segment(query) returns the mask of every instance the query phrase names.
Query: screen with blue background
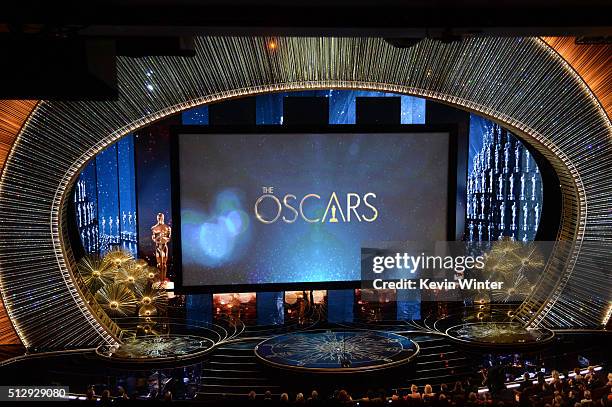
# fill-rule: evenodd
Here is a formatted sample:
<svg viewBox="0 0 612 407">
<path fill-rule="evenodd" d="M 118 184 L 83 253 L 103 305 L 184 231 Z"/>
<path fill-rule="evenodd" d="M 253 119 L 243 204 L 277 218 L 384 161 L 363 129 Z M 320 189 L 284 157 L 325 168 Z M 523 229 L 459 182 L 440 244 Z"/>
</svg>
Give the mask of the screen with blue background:
<svg viewBox="0 0 612 407">
<path fill-rule="evenodd" d="M 182 273 L 184 286 L 345 281 L 355 281 L 360 279 L 360 249 L 364 242 L 410 240 L 445 240 L 447 231 L 447 204 L 449 137 L 447 133 L 309 134 L 180 134 L 179 150 Z M 295 195 L 288 203 L 298 210 L 300 200 L 309 194 L 317 194 L 321 199 L 311 198 L 304 205 L 305 218 L 322 220 L 311 223 L 286 207 L 275 223 L 263 224 L 255 215 L 254 204 L 263 194 L 262 187 L 274 187 L 274 194 L 281 202 L 286 194 Z M 277 205 L 273 199 L 265 198 L 259 206 L 261 217 L 268 222 L 277 216 Z M 338 196 L 336 223 L 330 222 L 333 208 L 324 216 L 333 192 Z M 351 203 L 361 202 L 348 223 L 347 193 L 355 193 Z M 375 193 L 368 199 L 379 215 L 369 223 L 364 218 L 373 219 L 374 211 L 365 204 L 367 193 Z M 363 219 L 359 222 L 356 213 Z"/>
</svg>

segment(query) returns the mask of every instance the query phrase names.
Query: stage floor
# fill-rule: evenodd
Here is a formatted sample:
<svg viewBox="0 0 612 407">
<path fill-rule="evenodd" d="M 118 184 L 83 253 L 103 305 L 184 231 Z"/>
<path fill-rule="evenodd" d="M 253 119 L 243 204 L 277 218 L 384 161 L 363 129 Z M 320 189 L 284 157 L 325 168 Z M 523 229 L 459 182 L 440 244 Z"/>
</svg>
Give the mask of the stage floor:
<svg viewBox="0 0 612 407">
<path fill-rule="evenodd" d="M 266 364 L 285 369 L 317 373 L 347 373 L 364 372 L 389 368 L 408 362 L 418 354 L 419 346 L 416 342 L 404 336 L 390 332 L 363 330 L 319 330 L 284 334 L 267 339 L 258 344 L 255 349 L 256 356 Z"/>
<path fill-rule="evenodd" d="M 497 347 L 510 347 L 514 348 L 547 344 L 554 339 L 554 332 L 548 329 L 542 327 L 529 329 L 516 322 L 480 322 L 478 323 L 466 323 L 447 328 L 446 333 L 451 339 L 461 343 L 474 346 Z"/>
</svg>

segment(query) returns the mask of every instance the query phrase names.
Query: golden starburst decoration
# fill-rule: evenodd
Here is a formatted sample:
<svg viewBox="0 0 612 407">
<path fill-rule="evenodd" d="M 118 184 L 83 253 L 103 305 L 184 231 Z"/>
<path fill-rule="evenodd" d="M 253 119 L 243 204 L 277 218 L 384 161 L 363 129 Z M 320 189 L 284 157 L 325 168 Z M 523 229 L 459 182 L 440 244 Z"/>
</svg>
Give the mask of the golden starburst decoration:
<svg viewBox="0 0 612 407">
<path fill-rule="evenodd" d="M 517 263 L 520 267 L 521 272 L 526 276 L 529 276 L 533 274 L 540 274 L 546 264 L 546 260 L 540 246 L 536 243 L 532 242 L 532 243 L 523 245 L 523 246 L 519 252 L 515 254 L 513 261 Z"/>
<path fill-rule="evenodd" d="M 159 271 L 156 267 L 148 266 L 145 269 L 146 278 L 151 282 L 153 282 L 157 281 L 159 273 Z"/>
<path fill-rule="evenodd" d="M 152 305 L 143 305 L 139 308 L 138 313 L 140 317 L 152 317 L 156 316 L 158 311 L 156 307 Z"/>
<path fill-rule="evenodd" d="M 136 297 L 132 291 L 128 287 L 121 283 L 113 283 L 103 287 L 95 294 L 95 298 L 98 303 L 107 313 L 110 317 L 121 317 L 134 315 L 138 304 Z"/>
<path fill-rule="evenodd" d="M 514 279 L 517 274 L 529 279 L 542 270 L 545 265 L 544 255 L 536 243 L 515 242 L 509 241 L 494 242 L 492 249 L 485 256 L 485 266 L 483 271 L 489 280 L 497 280 Z"/>
<path fill-rule="evenodd" d="M 139 334 L 150 335 L 154 335 L 156 336 L 162 333 L 160 329 L 156 327 L 156 325 L 154 321 L 146 321 L 146 322 L 137 326 L 137 335 Z"/>
<path fill-rule="evenodd" d="M 522 301 L 530 294 L 534 287 L 521 271 L 511 276 L 508 276 L 504 279 L 498 280 L 503 283 L 503 288 L 499 290 L 492 290 L 491 294 L 494 301 L 503 302 L 517 302 Z"/>
<path fill-rule="evenodd" d="M 167 294 L 165 291 L 158 288 L 148 283 L 145 288 L 140 292 L 137 295 L 138 302 L 141 307 L 151 306 L 155 307 L 159 312 L 165 309 L 167 305 Z"/>
<path fill-rule="evenodd" d="M 517 270 L 519 267 L 512 259 L 516 257 L 522 246 L 522 242 L 511 241 L 506 239 L 494 242 L 493 243 L 491 249 L 485 255 L 485 266 L 483 271 L 489 279 L 501 275 L 511 273 Z"/>
<path fill-rule="evenodd" d="M 135 263 L 130 261 L 131 262 L 125 262 L 119 269 L 114 281 L 122 283 L 136 294 L 137 294 L 145 290 L 147 283 L 146 270 L 135 265 Z"/>
<path fill-rule="evenodd" d="M 114 276 L 113 264 L 108 261 L 104 258 L 101 258 L 97 256 L 86 256 L 79 261 L 77 268 L 84 282 L 90 291 L 94 293 L 104 286 L 113 282 Z"/>
<path fill-rule="evenodd" d="M 107 252 L 104 257 L 105 259 L 113 264 L 118 268 L 122 266 L 127 262 L 131 261 L 135 258 L 132 253 L 123 249 L 117 247 Z"/>
</svg>

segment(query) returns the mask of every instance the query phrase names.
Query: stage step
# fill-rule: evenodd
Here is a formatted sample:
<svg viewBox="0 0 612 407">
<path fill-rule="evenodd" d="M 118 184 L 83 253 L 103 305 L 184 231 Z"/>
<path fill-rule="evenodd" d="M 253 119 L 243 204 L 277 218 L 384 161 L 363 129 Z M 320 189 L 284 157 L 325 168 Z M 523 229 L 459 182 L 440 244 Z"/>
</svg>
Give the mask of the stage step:
<svg viewBox="0 0 612 407">
<path fill-rule="evenodd" d="M 198 394 L 198 398 L 203 400 L 246 399 L 246 395 L 251 391 L 256 391 L 262 398 L 265 391 L 273 391 L 277 400 L 280 386 L 275 380 L 269 379 L 262 366 L 258 362 L 253 349 L 263 339 L 259 338 L 254 340 L 248 339 L 237 342 L 225 344 L 214 350 L 204 364 Z M 258 331 L 255 335 L 261 335 Z"/>
<path fill-rule="evenodd" d="M 425 347 L 421 346 L 419 351 L 419 355 L 423 355 L 442 354 L 440 353 L 447 354 L 454 351 L 453 350 L 453 346 L 446 344 L 441 344 L 443 345 L 439 345 L 429 346 Z"/>
<path fill-rule="evenodd" d="M 255 345 L 265 339 L 267 327 L 258 330 L 251 327 L 244 333 L 256 337 L 225 344 L 214 350 L 204 364 L 197 398 L 204 400 L 230 400 L 234 401 L 245 400 L 249 391 L 255 391 L 260 399 L 266 391 L 272 391 L 274 401 L 278 400 L 279 394 L 296 384 L 286 382 L 285 373 L 275 373 L 260 362 L 254 352 Z M 396 377 L 398 386 L 405 387 L 415 384 L 421 386 L 428 384 L 438 386 L 442 383 L 450 384 L 472 375 L 475 367 L 471 365 L 472 361 L 446 337 L 442 335 L 414 332 L 414 325 L 389 323 L 370 325 L 370 329 L 380 328 L 389 331 L 395 331 L 419 343 L 420 351 L 404 378 Z"/>
<path fill-rule="evenodd" d="M 254 358 L 256 357 L 253 352 L 252 350 L 250 353 L 251 354 L 231 354 L 227 353 L 221 354 L 214 354 L 213 356 L 216 358 Z"/>
<path fill-rule="evenodd" d="M 442 354 L 445 357 L 452 357 L 454 358 L 460 356 L 460 353 L 457 351 L 445 351 L 447 352 L 425 353 L 419 352 L 416 359 L 418 361 L 423 361 L 438 360 L 442 358 Z"/>
<path fill-rule="evenodd" d="M 229 362 L 211 361 L 206 362 L 211 365 L 219 365 L 226 366 L 229 368 L 231 366 L 254 365 L 258 365 L 258 363 L 254 361 L 252 362 Z"/>
<path fill-rule="evenodd" d="M 218 377 L 223 376 L 232 376 L 236 374 L 240 374 L 244 376 L 248 376 L 252 377 L 261 375 L 261 370 L 233 369 L 225 369 L 205 368 L 205 372 Z"/>
<path fill-rule="evenodd" d="M 246 377 L 234 376 L 230 377 L 224 376 L 202 376 L 201 379 L 206 383 L 211 383 L 215 381 L 221 381 L 232 382 L 239 381 L 243 382 L 250 381 L 266 381 L 270 380 L 266 377 L 257 376 L 259 377 Z"/>
<path fill-rule="evenodd" d="M 214 399 L 233 398 L 240 398 L 245 400 L 248 393 L 240 392 L 236 393 L 228 392 L 197 392 L 198 396 L 199 397 L 195 400 L 199 399 L 206 400 Z M 281 394 L 276 392 L 271 391 L 271 395 L 273 400 L 278 400 Z M 254 389 L 258 397 L 262 399 L 265 394 L 265 391 L 259 391 L 256 389 Z"/>
<path fill-rule="evenodd" d="M 441 359 L 429 361 L 418 361 L 418 357 L 416 364 L 417 366 L 422 365 L 432 365 L 436 363 L 442 363 L 446 362 L 451 363 L 451 362 L 456 363 L 468 361 L 468 359 L 464 357 L 460 357 L 458 358 L 453 358 Z"/>
</svg>

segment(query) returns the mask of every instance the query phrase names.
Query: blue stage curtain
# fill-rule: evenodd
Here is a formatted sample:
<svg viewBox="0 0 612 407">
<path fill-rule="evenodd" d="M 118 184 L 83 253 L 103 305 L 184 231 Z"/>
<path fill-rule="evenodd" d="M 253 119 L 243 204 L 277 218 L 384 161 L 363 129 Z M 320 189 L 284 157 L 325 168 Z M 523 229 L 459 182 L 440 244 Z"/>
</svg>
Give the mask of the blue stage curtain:
<svg viewBox="0 0 612 407">
<path fill-rule="evenodd" d="M 185 306 L 186 310 L 186 316 L 188 323 L 195 324 L 212 323 L 212 294 L 191 294 L 186 296 Z"/>
<path fill-rule="evenodd" d="M 346 290 L 328 290 L 328 323 L 353 322 L 354 314 L 354 290 L 350 289 Z"/>
<path fill-rule="evenodd" d="M 397 320 L 421 320 L 421 296 L 419 291 L 415 290 L 397 290 Z"/>
<path fill-rule="evenodd" d="M 119 195 L 118 184 L 119 182 L 117 156 L 117 145 L 113 144 L 97 155 L 96 159 L 97 179 L 98 207 L 100 242 L 100 251 L 104 253 L 111 249 L 119 239 L 119 232 L 117 223 L 120 218 L 119 209 Z"/>
<path fill-rule="evenodd" d="M 144 258 L 150 265 L 155 265 L 155 246 L 151 239 L 151 228 L 157 221 L 157 213 L 164 213 L 166 224 L 172 225 L 171 175 L 170 170 L 170 124 L 181 124 L 172 122 L 147 127 L 138 131 L 134 137 L 134 145 L 136 161 L 136 187 L 138 222 L 138 248 L 139 258 Z M 173 261 L 172 252 L 172 243 L 177 238 L 173 232 L 173 237 L 168 246 L 170 254 L 168 275 L 173 278 L 172 265 Z"/>
<path fill-rule="evenodd" d="M 133 135 L 131 134 L 119 140 L 117 144 L 119 181 L 118 185 L 119 193 L 119 200 L 121 240 L 121 247 L 132 252 L 137 258 L 137 228 L 135 170 L 134 141 Z"/>
<path fill-rule="evenodd" d="M 284 324 L 284 292 L 280 291 L 281 292 L 257 292 L 257 321 L 258 325 L 280 325 Z"/>
</svg>

